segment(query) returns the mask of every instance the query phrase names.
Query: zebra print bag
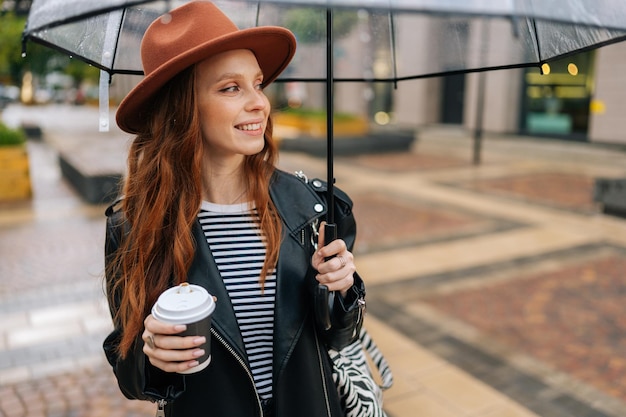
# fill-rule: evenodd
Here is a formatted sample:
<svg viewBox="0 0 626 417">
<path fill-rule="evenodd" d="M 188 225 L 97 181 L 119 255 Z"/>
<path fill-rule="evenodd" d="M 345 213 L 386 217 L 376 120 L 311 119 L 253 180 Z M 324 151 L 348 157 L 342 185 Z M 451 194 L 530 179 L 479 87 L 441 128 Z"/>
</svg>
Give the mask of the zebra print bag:
<svg viewBox="0 0 626 417">
<path fill-rule="evenodd" d="M 391 387 L 393 383 L 393 376 L 386 360 L 366 330 L 362 327 L 359 339 L 339 351 L 330 349 L 329 354 L 333 364 L 333 379 L 337 388 L 344 412 L 346 417 L 387 417 L 382 407 L 383 401 L 383 391 Z M 374 380 L 371 368 L 367 359 L 368 354 L 376 368 L 382 381 L 380 385 Z"/>
</svg>

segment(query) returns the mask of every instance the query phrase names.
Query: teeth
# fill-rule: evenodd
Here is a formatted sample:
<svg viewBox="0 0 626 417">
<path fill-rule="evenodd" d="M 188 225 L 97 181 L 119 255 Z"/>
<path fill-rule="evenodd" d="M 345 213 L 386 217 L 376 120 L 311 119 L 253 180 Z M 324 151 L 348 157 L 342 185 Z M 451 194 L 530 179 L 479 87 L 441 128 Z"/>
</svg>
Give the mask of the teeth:
<svg viewBox="0 0 626 417">
<path fill-rule="evenodd" d="M 261 128 L 261 123 L 253 123 L 255 124 L 251 124 L 241 125 L 237 127 L 239 130 L 250 131 L 257 130 Z"/>
</svg>

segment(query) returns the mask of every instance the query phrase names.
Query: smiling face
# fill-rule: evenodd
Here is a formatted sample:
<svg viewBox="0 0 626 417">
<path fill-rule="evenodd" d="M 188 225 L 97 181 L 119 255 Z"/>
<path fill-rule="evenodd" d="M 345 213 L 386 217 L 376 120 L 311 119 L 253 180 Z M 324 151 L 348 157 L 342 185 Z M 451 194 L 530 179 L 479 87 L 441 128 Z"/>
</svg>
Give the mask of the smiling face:
<svg viewBox="0 0 626 417">
<path fill-rule="evenodd" d="M 224 52 L 213 56 L 197 64 L 196 69 L 196 100 L 201 120 L 201 126 L 205 149 L 205 156 L 211 162 L 223 163 L 227 160 L 240 161 L 247 155 L 254 155 L 264 148 L 264 135 L 270 111 L 269 101 L 262 90 L 263 75 L 255 56 L 251 51 L 242 49 Z"/>
</svg>

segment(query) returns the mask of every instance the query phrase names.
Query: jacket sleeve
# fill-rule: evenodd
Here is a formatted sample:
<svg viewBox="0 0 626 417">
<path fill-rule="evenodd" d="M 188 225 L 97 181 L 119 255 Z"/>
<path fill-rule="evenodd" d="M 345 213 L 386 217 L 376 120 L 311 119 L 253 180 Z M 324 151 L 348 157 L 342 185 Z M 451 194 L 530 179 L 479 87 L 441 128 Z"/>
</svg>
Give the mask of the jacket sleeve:
<svg viewBox="0 0 626 417">
<path fill-rule="evenodd" d="M 118 293 L 113 293 L 113 278 L 110 266 L 114 259 L 124 232 L 124 224 L 121 212 L 116 212 L 110 207 L 107 211 L 107 221 L 105 245 L 106 286 L 110 312 L 113 319 L 114 329 L 105 340 L 103 344 L 104 352 L 109 363 L 112 367 L 121 391 L 127 398 L 153 401 L 163 399 L 171 402 L 185 390 L 185 383 L 184 376 L 173 373 L 167 373 L 151 365 L 143 352 L 143 341 L 139 334 L 129 352 L 122 358 L 117 351 L 123 330 L 121 325 L 116 319 L 116 314 L 119 308 L 121 298 Z"/>
<path fill-rule="evenodd" d="M 330 313 L 331 325 L 329 330 L 320 329 L 327 346 L 338 351 L 358 339 L 363 322 L 365 310 L 365 285 L 359 274 L 355 272 L 353 286 L 349 289 L 345 298 L 336 293 Z M 352 200 L 340 189 L 335 188 L 335 221 L 337 225 L 337 236 L 345 241 L 349 251 L 353 251 L 356 235 L 356 224 L 352 210 Z"/>
</svg>

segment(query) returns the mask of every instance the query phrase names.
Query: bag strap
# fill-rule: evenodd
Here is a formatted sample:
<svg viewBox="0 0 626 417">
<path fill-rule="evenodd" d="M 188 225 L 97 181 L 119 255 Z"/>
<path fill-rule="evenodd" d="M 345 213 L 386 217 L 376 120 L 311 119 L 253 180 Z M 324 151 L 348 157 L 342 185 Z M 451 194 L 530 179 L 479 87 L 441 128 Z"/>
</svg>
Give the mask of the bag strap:
<svg viewBox="0 0 626 417">
<path fill-rule="evenodd" d="M 360 334 L 360 340 L 362 345 L 372 360 L 381 378 L 381 383 L 380 385 L 381 389 L 386 390 L 390 388 L 393 384 L 393 375 L 390 367 L 386 359 L 365 327 L 362 327 Z"/>
</svg>

